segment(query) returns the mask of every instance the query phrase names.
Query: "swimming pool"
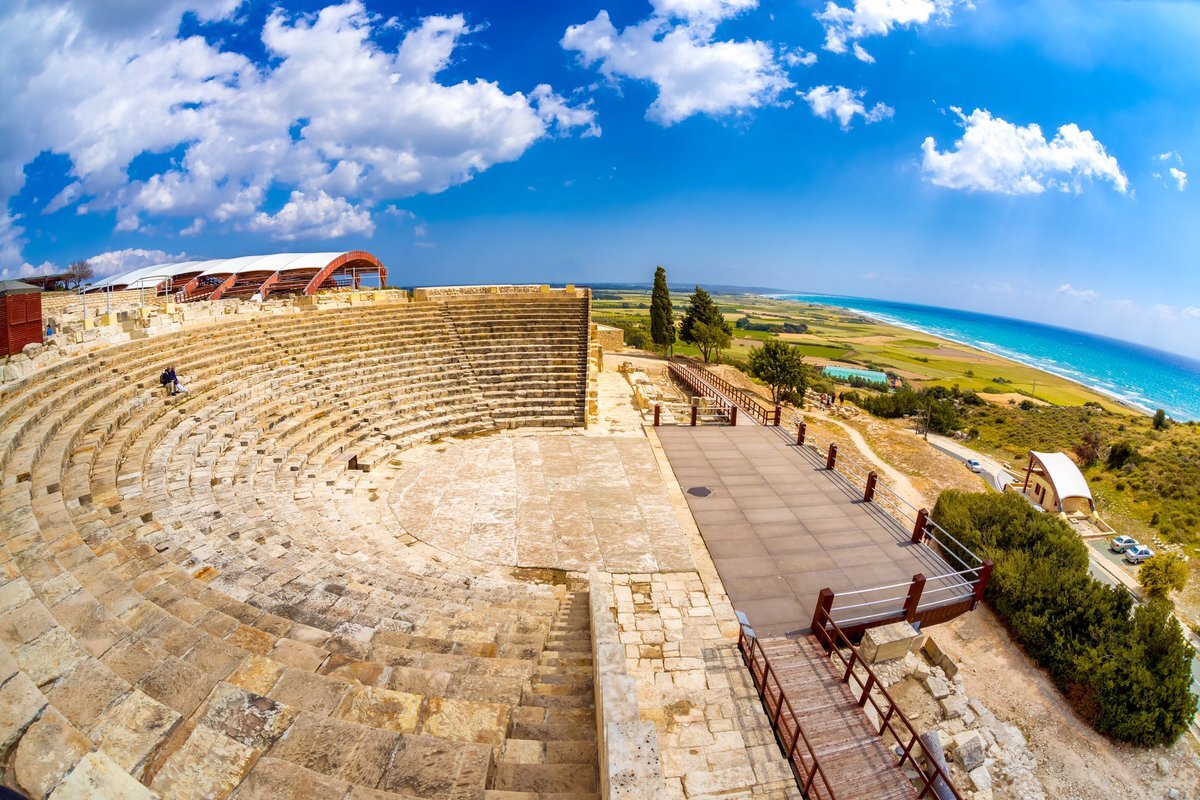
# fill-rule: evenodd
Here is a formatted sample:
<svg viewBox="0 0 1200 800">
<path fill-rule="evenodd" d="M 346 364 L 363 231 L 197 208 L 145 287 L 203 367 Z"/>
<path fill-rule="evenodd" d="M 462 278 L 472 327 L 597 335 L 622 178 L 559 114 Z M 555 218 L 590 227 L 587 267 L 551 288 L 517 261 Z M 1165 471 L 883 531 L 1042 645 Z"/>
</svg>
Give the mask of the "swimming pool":
<svg viewBox="0 0 1200 800">
<path fill-rule="evenodd" d="M 874 383 L 887 384 L 887 376 L 884 372 L 872 370 L 861 369 L 833 366 L 825 366 L 823 370 L 826 375 L 833 378 L 843 380 L 847 380 L 851 378 L 855 378 Z"/>
</svg>

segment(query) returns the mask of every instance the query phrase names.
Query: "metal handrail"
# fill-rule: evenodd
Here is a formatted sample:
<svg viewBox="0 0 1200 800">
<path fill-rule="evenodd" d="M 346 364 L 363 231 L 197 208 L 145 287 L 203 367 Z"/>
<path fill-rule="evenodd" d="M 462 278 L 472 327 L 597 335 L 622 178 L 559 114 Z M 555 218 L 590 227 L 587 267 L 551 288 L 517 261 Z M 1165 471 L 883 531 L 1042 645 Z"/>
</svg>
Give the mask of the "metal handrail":
<svg viewBox="0 0 1200 800">
<path fill-rule="evenodd" d="M 800 718 L 795 712 L 785 694 L 781 683 L 757 637 L 743 624 L 739 633 L 738 647 L 750 671 L 767 714 L 803 795 L 810 800 L 836 800 L 836 796 L 813 747 L 801 725 Z M 791 733 L 791 742 L 787 742 L 788 730 L 786 724 L 780 723 L 785 707 L 794 729 Z M 772 695 L 770 678 L 774 678 L 775 691 Z M 761 662 L 756 656 L 756 651 L 761 657 Z M 805 763 L 805 752 L 809 763 Z M 803 742 L 803 751 L 799 746 Z"/>
<path fill-rule="evenodd" d="M 910 764 L 922 783 L 919 800 L 927 795 L 938 798 L 937 787 L 939 782 L 950 790 L 955 800 L 964 800 L 944 769 L 928 750 L 914 727 L 879 680 L 868 663 L 860 657 L 858 650 L 834 620 L 820 608 L 817 613 L 825 618 L 812 631 L 823 647 L 837 657 L 846 669 L 840 680 L 848 686 L 852 677 L 862 689 L 858 702 L 861 708 L 870 702 L 881 721 L 879 736 L 886 730 L 899 745 L 903 740 L 901 734 L 907 734 L 910 738 L 899 754 L 898 765 Z M 932 775 L 928 774 L 912 753 L 918 745 Z M 866 681 L 854 673 L 856 664 L 866 673 Z M 881 706 L 873 691 L 883 696 L 886 706 Z M 852 652 L 848 660 L 842 652 L 843 645 Z M 897 718 L 901 724 L 898 729 L 893 723 Z"/>
</svg>

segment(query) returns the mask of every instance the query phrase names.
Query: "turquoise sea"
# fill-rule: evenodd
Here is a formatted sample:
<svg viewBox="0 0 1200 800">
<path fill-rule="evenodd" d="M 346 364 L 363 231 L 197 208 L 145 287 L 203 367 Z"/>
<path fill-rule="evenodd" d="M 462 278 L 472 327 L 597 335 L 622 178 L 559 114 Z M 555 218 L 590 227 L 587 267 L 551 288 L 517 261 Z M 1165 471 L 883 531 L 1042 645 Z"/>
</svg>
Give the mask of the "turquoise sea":
<svg viewBox="0 0 1200 800">
<path fill-rule="evenodd" d="M 869 299 L 823 295 L 799 294 L 773 296 L 805 302 L 851 309 L 878 320 L 956 341 L 1073 380 L 1150 413 L 1160 407 L 1176 420 L 1200 420 L 1200 361 L 1147 347 L 1100 336 L 1037 323 L 965 311 Z"/>
</svg>

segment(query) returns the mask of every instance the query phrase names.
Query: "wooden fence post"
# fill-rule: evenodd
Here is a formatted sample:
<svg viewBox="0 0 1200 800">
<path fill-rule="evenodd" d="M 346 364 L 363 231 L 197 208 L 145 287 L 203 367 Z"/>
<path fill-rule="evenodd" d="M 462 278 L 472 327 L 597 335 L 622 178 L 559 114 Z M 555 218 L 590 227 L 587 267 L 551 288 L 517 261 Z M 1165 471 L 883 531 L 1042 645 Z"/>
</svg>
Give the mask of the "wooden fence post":
<svg viewBox="0 0 1200 800">
<path fill-rule="evenodd" d="M 696 426 L 698 417 L 698 409 L 699 407 L 697 403 L 692 404 L 691 409 L 690 426 Z"/>
<path fill-rule="evenodd" d="M 911 623 L 915 620 L 918 606 L 926 583 L 926 578 L 923 573 L 919 573 L 913 576 L 913 577 L 904 606 L 904 615 L 905 621 Z"/>
<path fill-rule="evenodd" d="M 738 409 L 737 405 L 730 405 L 730 426 L 737 426 Z"/>
<path fill-rule="evenodd" d="M 975 610 L 982 600 L 993 570 L 994 565 L 992 559 L 984 559 L 979 571 L 977 577 L 973 600 L 971 604 L 971 610 Z"/>
<path fill-rule="evenodd" d="M 654 427 L 660 426 L 661 416 L 661 404 L 656 403 L 654 409 L 653 423 Z"/>
<path fill-rule="evenodd" d="M 781 411 L 782 413 L 781 405 L 776 404 L 774 411 L 774 417 L 773 426 L 779 426 L 781 422 Z"/>
<path fill-rule="evenodd" d="M 918 512 L 914 525 L 911 542 L 917 544 L 924 542 L 925 531 L 928 524 L 928 510 L 922 507 Z"/>
<path fill-rule="evenodd" d="M 806 422 L 800 422 L 798 426 L 796 445 L 803 446 L 805 442 L 806 434 Z"/>
<path fill-rule="evenodd" d="M 836 443 L 831 443 L 828 452 L 827 456 L 826 469 L 831 471 L 835 469 L 838 449 Z"/>
<path fill-rule="evenodd" d="M 868 474 L 863 498 L 864 502 L 871 502 L 874 496 L 878 477 L 876 471 L 870 471 Z"/>
<path fill-rule="evenodd" d="M 815 609 L 811 627 L 819 642 L 828 650 L 831 645 L 825 627 L 826 621 L 831 619 L 831 610 L 835 595 L 832 589 L 823 587 L 818 596 L 818 601 Z"/>
</svg>

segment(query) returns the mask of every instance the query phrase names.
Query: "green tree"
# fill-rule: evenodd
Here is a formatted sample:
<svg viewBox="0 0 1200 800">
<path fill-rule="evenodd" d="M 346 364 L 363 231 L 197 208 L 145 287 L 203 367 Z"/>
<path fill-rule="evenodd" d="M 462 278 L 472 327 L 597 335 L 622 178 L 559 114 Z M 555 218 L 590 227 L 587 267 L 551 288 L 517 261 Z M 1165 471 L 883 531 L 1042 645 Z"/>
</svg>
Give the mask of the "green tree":
<svg viewBox="0 0 1200 800">
<path fill-rule="evenodd" d="M 749 368 L 752 375 L 765 383 L 770 389 L 773 402 L 781 403 L 788 394 L 796 394 L 803 397 L 807 383 L 809 370 L 807 365 L 803 362 L 803 354 L 797 347 L 778 340 L 766 341 L 763 346 L 752 351 L 749 356 Z"/>
<path fill-rule="evenodd" d="M 730 346 L 732 329 L 707 291 L 697 285 L 694 292 L 690 297 L 688 307 L 681 321 L 679 338 L 683 341 L 697 346 L 700 350 L 705 362 L 709 362 L 714 354 L 719 358 L 720 351 Z"/>
<path fill-rule="evenodd" d="M 1167 598 L 1172 590 L 1181 591 L 1186 587 L 1188 576 L 1187 565 L 1174 553 L 1160 553 L 1145 561 L 1140 567 L 1138 577 L 1145 594 L 1151 598 Z"/>
<path fill-rule="evenodd" d="M 1168 422 L 1165 411 L 1162 409 L 1158 409 L 1153 416 L 1152 425 L 1155 430 L 1163 430 L 1167 428 Z"/>
<path fill-rule="evenodd" d="M 650 309 L 651 338 L 655 345 L 669 353 L 673 348 L 676 337 L 676 329 L 666 276 L 664 267 L 658 266 L 655 273 Z"/>
</svg>

